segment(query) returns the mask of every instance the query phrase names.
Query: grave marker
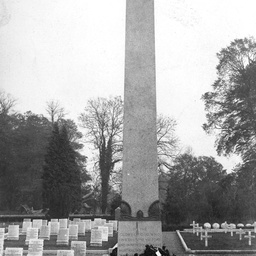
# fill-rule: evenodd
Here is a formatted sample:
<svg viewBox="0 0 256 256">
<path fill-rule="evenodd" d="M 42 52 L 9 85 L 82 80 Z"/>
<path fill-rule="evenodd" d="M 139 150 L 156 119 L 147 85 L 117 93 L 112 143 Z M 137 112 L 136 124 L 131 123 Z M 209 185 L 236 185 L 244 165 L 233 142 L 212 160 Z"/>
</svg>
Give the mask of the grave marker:
<svg viewBox="0 0 256 256">
<path fill-rule="evenodd" d="M 59 219 L 59 226 L 60 230 L 62 228 L 67 228 L 68 226 L 68 219 Z"/>
<path fill-rule="evenodd" d="M 4 240 L 5 238 L 5 228 L 0 228 L 0 240 Z"/>
<path fill-rule="evenodd" d="M 98 229 L 101 230 L 102 230 L 102 241 L 108 241 L 108 235 L 109 237 L 108 233 L 109 229 L 107 226 L 99 226 Z"/>
<path fill-rule="evenodd" d="M 38 228 L 28 228 L 27 230 L 25 244 L 27 245 L 29 244 L 29 240 L 34 239 L 38 239 Z"/>
<path fill-rule="evenodd" d="M 59 231 L 60 227 L 59 229 L 59 222 L 49 222 L 50 230 L 50 235 L 58 235 Z"/>
<path fill-rule="evenodd" d="M 83 220 L 83 221 L 85 224 L 85 232 L 87 232 L 91 231 L 91 226 L 92 228 L 91 221 L 92 220 Z"/>
<path fill-rule="evenodd" d="M 72 250 L 57 250 L 57 256 L 74 256 L 74 251 Z"/>
<path fill-rule="evenodd" d="M 192 224 L 189 225 L 192 226 L 192 231 L 194 235 L 195 232 L 195 227 L 198 227 L 198 224 L 196 223 L 195 222 L 194 220 Z"/>
<path fill-rule="evenodd" d="M 0 256 L 4 255 L 3 254 L 4 248 L 4 239 L 0 239 Z"/>
<path fill-rule="evenodd" d="M 50 226 L 41 226 L 39 234 L 39 238 L 46 240 L 50 240 Z"/>
<path fill-rule="evenodd" d="M 32 227 L 32 222 L 27 221 L 23 221 L 22 228 L 22 234 L 26 234 L 27 233 L 27 229 Z"/>
<path fill-rule="evenodd" d="M 98 228 L 93 228 L 91 231 L 90 245 L 93 246 L 102 246 L 102 230 L 96 229 Z"/>
<path fill-rule="evenodd" d="M 43 254 L 43 250 L 44 240 L 42 239 L 30 239 L 29 242 L 28 248 L 28 252 L 27 256 L 42 256 Z"/>
<path fill-rule="evenodd" d="M 85 236 L 85 222 L 81 221 L 80 221 L 77 223 L 78 227 L 78 235 L 81 236 Z"/>
<path fill-rule="evenodd" d="M 32 223 L 32 227 L 35 228 L 40 229 L 42 225 L 42 219 L 33 219 Z"/>
<path fill-rule="evenodd" d="M 69 243 L 69 228 L 62 228 L 60 229 L 59 230 L 59 235 L 58 233 L 56 244 L 59 245 L 68 245 Z"/>
<path fill-rule="evenodd" d="M 48 220 L 42 220 L 42 226 L 47 226 L 48 224 Z"/>
<path fill-rule="evenodd" d="M 72 240 L 78 240 L 78 225 L 69 225 L 69 239 Z"/>
<path fill-rule="evenodd" d="M 252 238 L 255 238 L 255 236 L 251 235 L 251 231 L 248 231 L 248 235 L 245 235 L 244 238 L 248 238 L 248 242 L 249 246 L 251 246 L 251 242 Z"/>
<path fill-rule="evenodd" d="M 236 232 L 236 234 L 239 234 L 239 240 L 242 240 L 242 235 L 247 233 L 241 229 L 243 228 L 240 228 L 239 231 Z"/>
<path fill-rule="evenodd" d="M 23 254 L 23 248 L 22 248 L 6 247 L 5 252 L 5 256 L 22 256 Z"/>
<path fill-rule="evenodd" d="M 94 218 L 93 225 L 94 229 L 95 228 L 102 225 L 102 219 L 100 218 Z"/>
<path fill-rule="evenodd" d="M 106 223 L 104 226 L 108 227 L 108 235 L 109 237 L 113 237 L 113 223 Z"/>
<path fill-rule="evenodd" d="M 205 239 L 205 247 L 208 247 L 208 238 L 209 238 L 213 237 L 209 235 L 208 234 L 207 230 L 205 230 L 205 235 L 200 235 L 203 236 L 201 237 Z"/>
<path fill-rule="evenodd" d="M 116 220 L 109 220 L 108 223 L 113 223 L 113 229 L 116 233 L 118 229 L 118 221 Z"/>
<path fill-rule="evenodd" d="M 8 228 L 7 240 L 19 240 L 19 225 L 9 225 Z"/>
<path fill-rule="evenodd" d="M 85 256 L 86 254 L 86 241 L 71 241 L 71 250 L 75 251 L 74 252 L 74 256 Z"/>
</svg>

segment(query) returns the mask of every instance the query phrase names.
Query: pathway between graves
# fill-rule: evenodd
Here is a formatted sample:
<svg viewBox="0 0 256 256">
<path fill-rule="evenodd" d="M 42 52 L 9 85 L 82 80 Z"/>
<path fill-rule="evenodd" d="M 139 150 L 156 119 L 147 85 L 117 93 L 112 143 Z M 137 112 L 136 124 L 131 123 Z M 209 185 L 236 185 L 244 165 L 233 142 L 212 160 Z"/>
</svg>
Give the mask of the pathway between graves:
<svg viewBox="0 0 256 256">
<path fill-rule="evenodd" d="M 189 254 L 185 254 L 185 252 L 179 239 L 178 234 L 177 236 L 176 232 L 163 232 L 163 243 L 169 251 L 172 256 L 173 253 L 178 256 L 185 255 L 187 256 Z"/>
</svg>

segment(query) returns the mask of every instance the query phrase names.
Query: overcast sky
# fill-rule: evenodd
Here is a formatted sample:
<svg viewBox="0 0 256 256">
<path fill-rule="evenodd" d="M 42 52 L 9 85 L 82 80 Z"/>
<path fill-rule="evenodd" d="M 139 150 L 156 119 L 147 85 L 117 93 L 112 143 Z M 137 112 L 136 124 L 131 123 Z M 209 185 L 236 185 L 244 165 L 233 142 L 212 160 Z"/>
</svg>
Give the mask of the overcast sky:
<svg viewBox="0 0 256 256">
<path fill-rule="evenodd" d="M 46 114 L 45 108 L 46 102 L 52 99 L 57 100 L 69 113 L 68 117 L 74 119 L 77 123 L 77 117 L 83 110 L 89 98 L 123 95 L 124 77 L 125 4 L 125 0 L 0 0 L 0 88 L 17 99 L 16 109 L 23 113 L 29 110 L 37 114 Z M 205 121 L 204 105 L 201 99 L 202 94 L 210 90 L 213 83 L 216 78 L 217 53 L 234 39 L 255 36 L 256 19 L 255 10 L 256 0 L 155 0 L 156 61 L 157 83 L 157 105 L 158 113 L 170 116 L 176 119 L 177 125 L 176 133 L 179 138 L 183 148 L 191 147 L 196 155 L 213 156 L 230 171 L 237 161 L 236 156 L 228 159 L 217 157 L 214 147 L 214 136 L 208 136 L 202 129 L 202 125 Z"/>
</svg>

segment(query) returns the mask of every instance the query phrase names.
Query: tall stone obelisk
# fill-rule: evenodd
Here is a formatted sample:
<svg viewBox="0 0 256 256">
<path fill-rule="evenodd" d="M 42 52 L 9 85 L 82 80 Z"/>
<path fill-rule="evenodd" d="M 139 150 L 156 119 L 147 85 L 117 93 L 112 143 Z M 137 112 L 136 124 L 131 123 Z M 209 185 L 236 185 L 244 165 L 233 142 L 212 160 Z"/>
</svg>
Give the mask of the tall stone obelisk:
<svg viewBox="0 0 256 256">
<path fill-rule="evenodd" d="M 124 133 L 123 172 L 121 214 L 121 219 L 119 223 L 118 248 L 118 255 L 134 255 L 134 253 L 142 253 L 146 244 L 151 244 L 159 247 L 162 243 L 162 237 L 159 204 L 157 164 L 156 110 L 156 87 L 155 64 L 154 4 L 154 0 L 126 0 L 126 30 L 125 53 L 125 77 L 124 100 Z"/>
</svg>

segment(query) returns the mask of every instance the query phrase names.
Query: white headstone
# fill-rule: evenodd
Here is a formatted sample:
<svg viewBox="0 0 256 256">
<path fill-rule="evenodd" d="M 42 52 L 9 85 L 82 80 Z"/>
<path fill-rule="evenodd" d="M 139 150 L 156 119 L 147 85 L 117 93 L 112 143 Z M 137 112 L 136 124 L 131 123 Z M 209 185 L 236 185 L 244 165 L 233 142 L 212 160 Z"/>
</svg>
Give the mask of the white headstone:
<svg viewBox="0 0 256 256">
<path fill-rule="evenodd" d="M 23 254 L 23 248 L 22 248 L 6 247 L 5 252 L 5 256 L 22 256 Z"/>
<path fill-rule="evenodd" d="M 28 228 L 27 230 L 25 244 L 27 245 L 29 244 L 29 240 L 34 239 L 38 239 L 38 228 Z"/>
<path fill-rule="evenodd" d="M 93 246 L 102 246 L 102 230 L 96 229 L 98 228 L 93 228 L 91 231 L 90 245 Z"/>
<path fill-rule="evenodd" d="M 40 229 L 42 225 L 42 219 L 33 219 L 32 223 L 32 227 L 35 228 Z"/>
<path fill-rule="evenodd" d="M 24 217 L 23 222 L 31 222 L 31 219 L 29 218 L 25 218 Z"/>
<path fill-rule="evenodd" d="M 85 236 L 85 222 L 80 221 L 77 223 L 78 227 L 78 235 L 81 236 Z"/>
<path fill-rule="evenodd" d="M 204 223 L 204 228 L 207 229 L 211 229 L 211 224 L 209 223 Z"/>
<path fill-rule="evenodd" d="M 238 224 L 237 225 L 238 228 L 243 228 L 244 226 L 244 224 L 240 223 Z"/>
<path fill-rule="evenodd" d="M 102 241 L 105 241 L 103 242 L 108 241 L 108 232 L 109 228 L 106 226 L 99 226 L 98 229 L 101 230 L 102 230 Z"/>
<path fill-rule="evenodd" d="M 212 225 L 213 229 L 219 229 L 220 227 L 221 226 L 217 223 L 215 223 Z"/>
<path fill-rule="evenodd" d="M 69 225 L 69 239 L 72 240 L 78 240 L 78 225 Z"/>
<path fill-rule="evenodd" d="M 28 252 L 27 256 L 42 256 L 43 254 L 43 250 L 44 240 L 42 239 L 30 239 L 29 242 L 28 248 Z"/>
<path fill-rule="evenodd" d="M 113 223 L 113 229 L 116 233 L 118 229 L 118 221 L 116 220 L 109 220 L 108 223 Z"/>
<path fill-rule="evenodd" d="M 95 228 L 102 225 L 102 219 L 100 218 L 94 218 L 93 225 L 94 229 Z"/>
<path fill-rule="evenodd" d="M 69 228 L 61 228 L 59 231 L 59 233 L 57 237 L 57 241 L 56 244 L 59 245 L 68 245 L 69 243 Z"/>
<path fill-rule="evenodd" d="M 74 256 L 74 251 L 72 250 L 57 250 L 57 256 Z"/>
<path fill-rule="evenodd" d="M 84 220 L 83 221 L 85 224 L 85 231 L 87 232 L 91 231 L 92 224 L 91 226 L 91 220 L 89 219 Z"/>
<path fill-rule="evenodd" d="M 67 228 L 68 226 L 68 219 L 59 219 L 60 226 L 60 230 L 62 228 Z"/>
<path fill-rule="evenodd" d="M 81 218 L 73 218 L 73 221 L 76 223 L 81 221 Z"/>
<path fill-rule="evenodd" d="M 106 223 L 104 226 L 108 227 L 108 235 L 109 237 L 113 237 L 113 223 Z"/>
<path fill-rule="evenodd" d="M 74 252 L 74 256 L 85 256 L 86 254 L 86 241 L 71 241 L 71 250 L 75 251 Z"/>
<path fill-rule="evenodd" d="M 22 234 L 26 234 L 27 230 L 27 229 L 32 227 L 32 222 L 27 221 L 23 221 L 22 228 Z"/>
<path fill-rule="evenodd" d="M 46 240 L 50 240 L 50 226 L 43 226 L 45 225 L 41 226 L 39 234 L 39 238 Z"/>
<path fill-rule="evenodd" d="M 4 240 L 5 238 L 5 228 L 0 228 L 0 240 Z"/>
<path fill-rule="evenodd" d="M 7 240 L 19 240 L 19 225 L 9 225 L 8 228 Z"/>
<path fill-rule="evenodd" d="M 53 221 L 49 222 L 50 230 L 50 234 L 53 235 L 58 235 L 59 231 L 59 222 L 51 222 Z"/>
<path fill-rule="evenodd" d="M 47 226 L 48 224 L 48 220 L 44 220 L 46 219 L 42 220 L 42 226 Z"/>
</svg>

